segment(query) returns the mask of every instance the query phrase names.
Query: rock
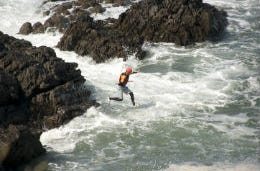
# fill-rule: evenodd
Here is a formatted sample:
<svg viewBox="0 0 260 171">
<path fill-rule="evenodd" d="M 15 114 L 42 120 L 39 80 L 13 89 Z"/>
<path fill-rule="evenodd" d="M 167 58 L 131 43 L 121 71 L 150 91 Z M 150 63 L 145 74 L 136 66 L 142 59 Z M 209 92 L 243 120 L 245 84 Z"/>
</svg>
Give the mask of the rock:
<svg viewBox="0 0 260 171">
<path fill-rule="evenodd" d="M 90 13 L 102 13 L 106 10 L 99 4 L 104 2 L 101 0 L 76 0 L 78 1 L 65 2 L 55 6 L 53 9 L 50 9 L 54 14 L 50 16 L 51 17 L 47 19 L 43 25 L 44 25 L 44 31 L 49 30 L 54 28 L 58 30 L 63 33 L 64 33 L 70 24 L 77 20 L 78 17 L 82 15 L 90 15 Z M 130 0 L 106 0 L 106 3 L 111 3 L 115 5 L 116 6 L 125 5 L 123 6 L 128 5 L 132 3 Z M 46 0 L 42 3 L 45 4 L 50 2 L 61 1 L 65 1 L 63 0 Z M 44 13 L 45 16 L 50 14 L 49 10 L 45 12 Z"/>
<path fill-rule="evenodd" d="M 42 23 L 38 22 L 36 23 L 32 26 L 33 28 L 32 27 L 33 30 L 34 35 L 35 34 L 40 33 L 44 33 L 44 25 L 43 27 Z"/>
<path fill-rule="evenodd" d="M 33 47 L 29 44 L 24 43 L 24 41 L 14 39 L 12 42 L 7 35 L 2 34 L 0 37 L 0 45 L 2 40 L 8 40 L 10 41 L 3 41 L 4 46 L 8 48 L 7 52 L 0 60 L 0 69 L 5 70 L 5 81 L 8 78 L 11 80 L 11 76 L 16 79 L 23 96 L 28 102 L 30 113 L 33 120 L 39 119 L 39 122 L 46 115 L 55 114 L 59 107 L 68 106 L 79 105 L 80 111 L 84 105 L 89 106 L 88 103 L 92 103 L 88 99 L 90 93 L 83 87 L 85 79 L 80 74 L 82 73 L 77 68 L 77 63 L 66 63 L 61 59 L 57 58 L 54 50 L 43 46 L 38 48 Z M 18 91 L 16 86 L 16 95 L 11 96 L 11 92 L 6 94 L 6 97 L 10 96 L 8 100 L 3 101 L 2 103 L 11 103 L 12 97 L 17 97 Z M 39 104 L 44 106 L 41 112 L 34 110 L 35 108 L 39 108 Z M 45 94 L 51 94 L 57 91 L 59 92 L 54 94 L 56 96 L 51 98 Z M 66 96 L 67 98 L 58 101 L 56 100 Z M 35 117 L 34 113 L 40 115 L 39 117 Z M 15 84 L 15 81 L 9 83 Z M 61 88 L 66 85 L 66 88 Z M 10 78 L 6 75 L 9 74 Z M 20 45 L 21 42 L 24 45 Z M 44 125 L 42 123 L 38 125 Z"/>
<path fill-rule="evenodd" d="M 25 22 L 27 23 L 24 23 L 21 27 L 19 31 L 19 34 L 22 34 L 27 35 L 31 33 L 33 29 L 32 30 L 32 26 L 30 22 Z"/>
<path fill-rule="evenodd" d="M 39 22 L 36 22 L 32 27 L 31 23 L 27 22 L 23 24 L 19 31 L 19 34 L 22 34 L 27 35 L 31 33 L 37 34 L 38 33 L 44 33 L 45 30 L 43 25 Z"/>
<path fill-rule="evenodd" d="M 43 12 L 43 16 L 49 16 L 50 14 L 50 10 L 45 11 Z"/>
<path fill-rule="evenodd" d="M 144 59 L 145 53 L 141 48 L 144 41 L 153 42 L 172 42 L 178 45 L 184 46 L 207 40 L 219 40 L 227 25 L 227 15 L 225 11 L 221 11 L 210 5 L 202 2 L 202 0 L 143 0 L 131 6 L 126 12 L 121 14 L 118 20 L 113 19 L 109 19 L 105 21 L 94 21 L 86 11 L 93 8 L 93 12 L 103 12 L 100 1 L 82 0 L 77 1 L 67 2 L 62 4 L 54 9 L 55 13 L 44 24 L 44 28 L 54 27 L 59 29 L 64 34 L 57 46 L 62 50 L 74 51 L 81 55 L 89 55 L 98 63 L 103 62 L 112 58 L 122 58 L 127 61 L 127 56 L 135 54 L 138 59 Z M 127 4 L 132 2 L 126 0 L 106 0 L 107 3 Z"/>
<path fill-rule="evenodd" d="M 9 74 L 1 70 L 0 71 L 0 92 L 1 96 L 0 101 L 0 106 L 6 105 L 12 103 L 14 103 L 19 100 L 20 90 L 20 88 L 18 84 L 18 81 L 15 79 Z"/>
<path fill-rule="evenodd" d="M 0 92 L 1 96 L 0 103 L 0 126 L 6 127 L 10 124 L 21 124 L 25 123 L 28 118 L 26 106 L 27 104 L 25 100 L 22 104 L 21 102 L 25 99 L 22 93 L 22 92 L 21 88 L 17 79 L 16 79 L 11 75 L 2 70 L 0 70 Z"/>
<path fill-rule="evenodd" d="M 46 151 L 42 146 L 39 140 L 39 138 L 40 134 L 34 133 L 28 129 L 28 127 L 23 126 L 19 126 L 9 125 L 9 126 L 6 130 L 0 129 L 0 145 L 1 143 L 0 150 L 1 162 L 4 167 L 15 168 L 18 166 L 28 162 L 40 155 L 44 153 Z"/>
<path fill-rule="evenodd" d="M 111 58 L 116 58 L 114 57 L 122 58 L 126 61 L 127 54 L 134 53 L 136 48 L 142 44 L 141 42 L 142 40 L 138 37 L 134 40 L 131 38 L 127 38 L 121 35 L 123 34 L 113 29 L 113 24 L 111 27 L 107 22 L 101 21 L 95 22 L 92 17 L 82 15 L 78 18 L 76 22 L 72 23 L 66 31 L 64 35 L 61 39 L 57 46 L 62 50 L 67 50 L 74 51 L 81 55 L 90 55 L 98 63 L 103 62 Z"/>
<path fill-rule="evenodd" d="M 193 43 L 215 38 L 220 36 L 223 32 L 227 24 L 226 12 L 217 10 L 216 8 L 208 4 L 202 3 L 203 2 L 200 0 L 144 0 L 136 4 L 135 4 L 128 10 L 124 13 L 120 15 L 119 19 L 117 22 L 117 28 L 123 32 L 126 37 L 134 37 L 139 36 L 143 37 L 145 41 L 160 42 L 173 42 L 179 45 L 188 45 Z"/>
<path fill-rule="evenodd" d="M 146 52 L 141 49 L 141 47 L 137 49 L 137 52 L 135 56 L 140 60 L 143 60 L 145 58 L 146 54 Z"/>
<path fill-rule="evenodd" d="M 67 0 L 44 0 L 43 3 L 44 4 L 50 2 L 65 1 Z"/>
<path fill-rule="evenodd" d="M 218 10 L 214 7 L 199 0 L 143 0 L 133 6 L 123 14 L 121 14 L 118 20 L 102 21 L 94 21 L 90 16 L 79 16 L 76 21 L 70 24 L 57 46 L 62 50 L 67 50 L 74 51 L 81 55 L 91 55 L 95 61 L 99 63 L 115 57 L 126 59 L 129 54 L 135 54 L 138 59 L 144 59 L 145 53 L 141 48 L 144 41 L 157 42 L 172 42 L 178 45 L 189 45 L 198 42 L 219 38 L 224 31 L 227 24 L 226 13 Z"/>
<path fill-rule="evenodd" d="M 80 1 L 71 2 L 67 2 L 63 3 L 60 5 L 55 7 L 53 11 L 54 13 L 54 15 L 53 15 L 45 21 L 44 26 L 44 30 L 46 30 L 50 28 L 55 28 L 59 30 L 60 32 L 64 32 L 68 27 L 70 23 L 74 22 L 79 15 L 89 15 L 89 13 L 86 9 L 90 7 L 92 6 L 90 5 L 96 5 L 95 11 L 96 12 L 104 10 L 100 5 L 95 2 L 91 0 L 78 0 Z M 72 13 L 68 11 L 71 9 L 72 11 Z"/>
<path fill-rule="evenodd" d="M 54 27 L 58 29 L 61 32 L 63 32 L 68 26 L 69 25 L 70 21 L 67 17 L 62 15 L 54 14 L 53 16 L 48 19 L 44 22 L 44 29 L 46 30 L 50 27 Z"/>
<path fill-rule="evenodd" d="M 4 157 L 3 165 L 7 168 L 11 168 L 16 167 L 22 163 L 29 161 L 42 153 L 42 146 L 38 144 L 39 140 L 39 136 L 34 136 L 36 131 L 39 135 L 44 130 L 60 126 L 73 118 L 82 114 L 91 106 L 96 105 L 95 101 L 90 101 L 90 91 L 84 85 L 85 79 L 81 76 L 81 72 L 77 68 L 77 64 L 73 63 L 65 63 L 62 59 L 57 58 L 54 50 L 45 46 L 37 47 L 33 47 L 30 42 L 23 40 L 16 39 L 0 32 L 0 91 L 1 95 L 0 102 L 0 131 L 0 143 L 4 141 L 6 137 L 4 135 L 14 134 L 16 139 L 7 138 L 4 144 L 8 144 L 8 157 Z M 10 125 L 15 125 L 11 129 Z M 2 167 L 0 162 L 0 168 Z"/>
<path fill-rule="evenodd" d="M 129 0 L 106 0 L 103 2 L 113 4 L 113 6 L 126 6 L 131 4 L 132 2 Z"/>
<path fill-rule="evenodd" d="M 104 9 L 100 4 L 96 3 L 95 3 L 91 9 L 90 7 L 90 12 L 93 13 L 103 13 L 105 11 L 105 7 Z"/>
<path fill-rule="evenodd" d="M 71 12 L 67 11 L 73 7 L 73 3 L 71 2 L 66 2 L 56 7 L 54 11 L 55 13 L 56 14 L 67 15 L 71 14 L 69 13 Z"/>
</svg>

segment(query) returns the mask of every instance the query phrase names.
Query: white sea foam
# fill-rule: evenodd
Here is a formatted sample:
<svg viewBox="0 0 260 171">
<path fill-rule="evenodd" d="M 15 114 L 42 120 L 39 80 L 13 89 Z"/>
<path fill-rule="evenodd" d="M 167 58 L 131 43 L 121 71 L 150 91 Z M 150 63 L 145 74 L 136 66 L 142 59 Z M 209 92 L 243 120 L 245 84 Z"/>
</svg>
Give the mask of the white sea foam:
<svg viewBox="0 0 260 171">
<path fill-rule="evenodd" d="M 32 1 L 34 0 L 8 0 L 3 3 L 3 6 L 0 7 L 0 13 L 1 15 L 0 20 L 1 24 L 0 26 L 0 30 L 11 35 L 13 35 L 19 32 L 19 30 L 23 23 L 28 22 L 34 23 L 38 21 L 42 21 L 46 19 L 47 18 L 42 17 L 42 13 L 40 11 L 38 7 L 42 4 L 42 0 Z"/>
<path fill-rule="evenodd" d="M 95 137 L 95 135 L 104 131 L 110 127 L 115 127 L 118 125 L 124 125 L 126 121 L 125 120 L 121 120 L 115 119 L 99 111 L 98 111 L 94 108 L 90 108 L 85 114 L 81 116 L 76 118 L 70 122 L 65 126 L 62 126 L 58 128 L 50 130 L 42 134 L 41 139 L 40 139 L 42 143 L 47 145 L 52 148 L 52 150 L 60 152 L 69 152 L 73 150 L 78 142 L 83 141 L 88 141 L 89 146 L 90 145 L 94 142 L 93 137 Z M 82 132 L 85 132 L 84 136 L 83 136 L 78 135 L 83 133 Z M 104 128 L 106 129 L 101 129 Z"/>
<path fill-rule="evenodd" d="M 256 171 L 260 169 L 260 165 L 252 164 L 243 163 L 235 164 L 226 164 L 220 163 L 212 166 L 208 166 L 190 165 L 189 164 L 183 165 L 171 165 L 168 169 L 162 170 L 165 171 L 221 171 Z"/>
</svg>

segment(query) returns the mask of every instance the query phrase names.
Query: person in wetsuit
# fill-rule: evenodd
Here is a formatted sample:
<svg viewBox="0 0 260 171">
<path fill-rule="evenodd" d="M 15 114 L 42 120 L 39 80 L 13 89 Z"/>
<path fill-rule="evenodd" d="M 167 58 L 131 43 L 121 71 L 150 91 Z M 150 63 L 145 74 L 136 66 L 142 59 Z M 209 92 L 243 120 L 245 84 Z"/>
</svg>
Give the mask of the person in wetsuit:
<svg viewBox="0 0 260 171">
<path fill-rule="evenodd" d="M 126 68 L 126 71 L 120 74 L 118 86 L 118 88 L 120 92 L 120 97 L 109 97 L 109 100 L 122 101 L 123 99 L 123 93 L 128 94 L 130 95 L 131 99 L 133 105 L 135 106 L 134 94 L 133 93 L 126 85 L 127 84 L 129 80 L 129 76 L 132 74 L 138 73 L 137 72 L 132 70 L 132 68 Z"/>
</svg>

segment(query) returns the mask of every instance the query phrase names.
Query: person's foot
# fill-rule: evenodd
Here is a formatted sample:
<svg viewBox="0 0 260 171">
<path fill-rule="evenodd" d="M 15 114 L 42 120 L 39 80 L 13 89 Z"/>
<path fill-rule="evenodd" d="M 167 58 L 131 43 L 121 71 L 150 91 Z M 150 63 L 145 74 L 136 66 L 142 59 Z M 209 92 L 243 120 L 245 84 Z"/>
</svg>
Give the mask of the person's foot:
<svg viewBox="0 0 260 171">
<path fill-rule="evenodd" d="M 135 102 L 132 102 L 133 106 L 135 106 Z"/>
</svg>

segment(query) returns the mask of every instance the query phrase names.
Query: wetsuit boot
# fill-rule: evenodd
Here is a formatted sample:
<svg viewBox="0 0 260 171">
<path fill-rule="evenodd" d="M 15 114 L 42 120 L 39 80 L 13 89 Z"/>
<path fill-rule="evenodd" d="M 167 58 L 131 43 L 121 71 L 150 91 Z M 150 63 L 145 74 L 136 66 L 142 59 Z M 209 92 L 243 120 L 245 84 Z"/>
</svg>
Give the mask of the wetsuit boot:
<svg viewBox="0 0 260 171">
<path fill-rule="evenodd" d="M 122 101 L 123 101 L 123 99 L 116 97 L 109 97 L 109 100 Z"/>
<path fill-rule="evenodd" d="M 130 95 L 133 106 L 135 106 L 134 96 L 133 92 L 130 92 L 129 95 Z"/>
</svg>

